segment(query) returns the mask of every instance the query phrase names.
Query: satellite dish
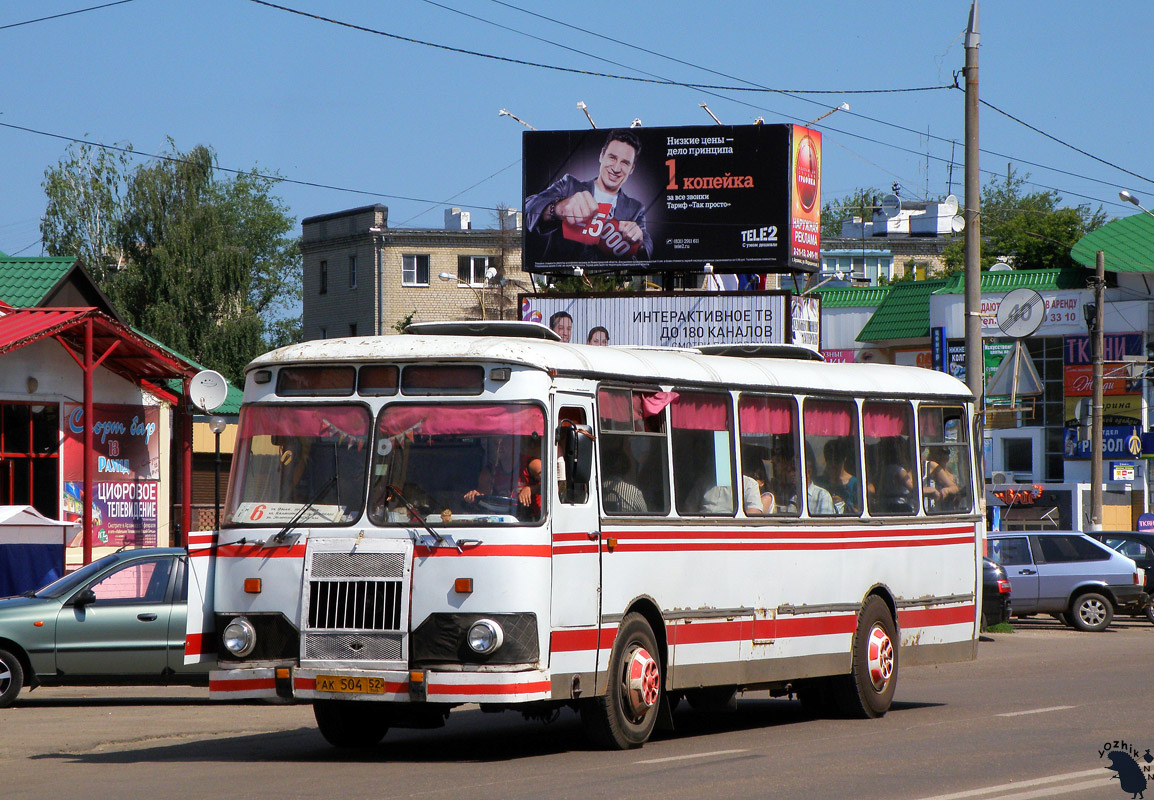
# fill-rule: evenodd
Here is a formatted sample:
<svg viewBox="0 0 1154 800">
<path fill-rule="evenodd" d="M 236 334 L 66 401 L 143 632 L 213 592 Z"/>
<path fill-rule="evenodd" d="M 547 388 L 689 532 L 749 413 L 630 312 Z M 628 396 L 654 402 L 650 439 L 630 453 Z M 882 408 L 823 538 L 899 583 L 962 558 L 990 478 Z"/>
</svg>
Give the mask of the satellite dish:
<svg viewBox="0 0 1154 800">
<path fill-rule="evenodd" d="M 227 396 L 228 388 L 226 380 L 220 373 L 213 370 L 203 370 L 195 375 L 190 382 L 190 397 L 194 405 L 209 414 L 222 405 Z"/>
<path fill-rule="evenodd" d="M 965 227 L 965 220 L 963 216 L 956 213 L 950 220 L 950 227 L 953 233 L 960 233 Z"/>
<path fill-rule="evenodd" d="M 888 219 L 892 219 L 900 213 L 901 209 L 901 202 L 899 196 L 890 194 L 883 197 L 881 201 L 881 209 L 883 213 Z"/>
<path fill-rule="evenodd" d="M 991 265 L 988 271 L 992 272 L 1001 271 L 1012 271 L 1012 266 L 1008 263 L 1004 261 L 998 261 Z"/>
<path fill-rule="evenodd" d="M 958 200 L 955 195 L 950 194 L 941 202 L 940 207 L 945 216 L 953 216 L 957 214 L 959 206 L 958 204 Z"/>
</svg>

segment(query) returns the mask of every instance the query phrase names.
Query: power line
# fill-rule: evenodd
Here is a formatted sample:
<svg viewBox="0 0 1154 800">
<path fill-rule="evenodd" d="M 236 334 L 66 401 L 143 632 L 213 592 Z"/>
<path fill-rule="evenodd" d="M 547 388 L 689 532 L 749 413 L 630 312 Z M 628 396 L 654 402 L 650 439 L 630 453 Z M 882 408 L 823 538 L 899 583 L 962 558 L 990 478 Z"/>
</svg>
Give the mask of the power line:
<svg viewBox="0 0 1154 800">
<path fill-rule="evenodd" d="M 256 170 L 242 170 L 213 164 L 213 170 L 230 174 L 254 177 L 276 183 L 283 183 L 394 200 L 399 200 L 438 205 L 439 201 L 430 199 L 399 195 L 290 178 L 275 174 L 263 173 Z M 0 121 L 0 127 L 11 129 L 78 144 L 83 144 L 105 150 L 156 159 L 175 164 L 190 164 L 188 160 L 165 154 L 156 154 L 138 150 L 129 146 L 113 145 L 13 124 Z M 461 205 L 475 210 L 492 210 L 487 206 L 471 205 L 462 203 Z"/>
<path fill-rule="evenodd" d="M 110 2 L 99 5 L 29 20 L 0 26 L 0 30 L 4 30 L 31 24 L 55 19 L 101 9 L 134 1 L 132 0 L 114 0 L 114 2 Z"/>
</svg>

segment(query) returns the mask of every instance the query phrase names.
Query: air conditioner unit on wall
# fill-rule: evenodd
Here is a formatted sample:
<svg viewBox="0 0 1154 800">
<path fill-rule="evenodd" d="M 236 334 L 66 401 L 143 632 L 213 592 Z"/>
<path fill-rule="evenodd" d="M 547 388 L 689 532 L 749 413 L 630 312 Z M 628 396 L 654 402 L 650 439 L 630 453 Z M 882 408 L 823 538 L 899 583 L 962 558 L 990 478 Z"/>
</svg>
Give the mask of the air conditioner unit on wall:
<svg viewBox="0 0 1154 800">
<path fill-rule="evenodd" d="M 1015 482 L 1012 474 L 1000 471 L 992 472 L 991 481 L 994 484 L 1007 484 Z"/>
</svg>

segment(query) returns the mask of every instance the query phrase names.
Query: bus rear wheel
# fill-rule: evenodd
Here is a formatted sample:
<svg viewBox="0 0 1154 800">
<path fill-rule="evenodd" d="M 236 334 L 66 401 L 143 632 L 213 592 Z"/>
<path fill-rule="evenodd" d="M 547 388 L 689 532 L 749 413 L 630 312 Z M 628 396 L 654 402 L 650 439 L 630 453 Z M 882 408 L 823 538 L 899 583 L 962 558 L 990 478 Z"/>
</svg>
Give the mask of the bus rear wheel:
<svg viewBox="0 0 1154 800">
<path fill-rule="evenodd" d="M 383 739 L 389 728 L 389 717 L 384 704 L 372 702 L 325 700 L 318 700 L 313 703 L 314 714 L 318 727 L 325 740 L 335 747 L 345 749 L 373 747 Z"/>
<path fill-rule="evenodd" d="M 862 607 L 854 639 L 851 674 L 832 679 L 836 688 L 836 707 L 843 716 L 858 718 L 879 718 L 889 710 L 896 689 L 898 674 L 898 643 L 895 624 L 888 606 L 880 597 L 870 596 Z"/>
<path fill-rule="evenodd" d="M 590 738 L 601 747 L 622 750 L 640 747 L 647 741 L 655 726 L 661 701 L 663 678 L 656 639 L 650 626 L 642 614 L 630 613 L 621 621 L 609 664 L 608 693 L 585 702 L 581 709 L 582 722 Z"/>
</svg>

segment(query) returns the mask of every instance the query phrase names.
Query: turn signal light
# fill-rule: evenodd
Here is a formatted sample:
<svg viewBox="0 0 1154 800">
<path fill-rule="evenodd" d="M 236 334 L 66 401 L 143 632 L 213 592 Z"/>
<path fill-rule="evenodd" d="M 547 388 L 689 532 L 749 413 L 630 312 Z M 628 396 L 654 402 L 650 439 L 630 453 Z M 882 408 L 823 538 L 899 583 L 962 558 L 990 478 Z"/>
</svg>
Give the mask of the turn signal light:
<svg viewBox="0 0 1154 800">
<path fill-rule="evenodd" d="M 246 578 L 244 581 L 244 590 L 246 593 L 257 594 L 262 592 L 262 579 L 258 578 Z"/>
<path fill-rule="evenodd" d="M 472 578 L 456 578 L 454 582 L 454 591 L 458 593 L 465 594 L 473 593 L 473 582 Z"/>
</svg>

